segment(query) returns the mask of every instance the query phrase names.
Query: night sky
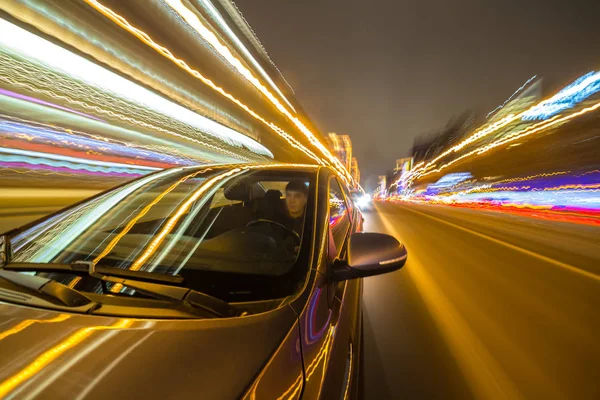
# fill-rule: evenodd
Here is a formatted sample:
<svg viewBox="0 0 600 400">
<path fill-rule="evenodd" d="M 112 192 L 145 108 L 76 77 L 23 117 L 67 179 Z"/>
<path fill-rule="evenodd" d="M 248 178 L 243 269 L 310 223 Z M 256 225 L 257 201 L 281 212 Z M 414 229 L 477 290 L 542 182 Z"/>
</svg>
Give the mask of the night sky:
<svg viewBox="0 0 600 400">
<path fill-rule="evenodd" d="M 295 90 L 298 98 L 310 117 L 323 132 L 333 131 L 350 134 L 363 177 L 362 184 L 373 187 L 373 176 L 393 168 L 395 159 L 407 155 L 415 136 L 441 129 L 450 118 L 468 109 L 485 114 L 500 104 L 530 77 L 536 74 L 544 78 L 544 92 L 554 90 L 587 72 L 600 69 L 600 0 L 502 0 L 237 0 L 236 3 L 266 48 L 271 57 Z"/>
</svg>

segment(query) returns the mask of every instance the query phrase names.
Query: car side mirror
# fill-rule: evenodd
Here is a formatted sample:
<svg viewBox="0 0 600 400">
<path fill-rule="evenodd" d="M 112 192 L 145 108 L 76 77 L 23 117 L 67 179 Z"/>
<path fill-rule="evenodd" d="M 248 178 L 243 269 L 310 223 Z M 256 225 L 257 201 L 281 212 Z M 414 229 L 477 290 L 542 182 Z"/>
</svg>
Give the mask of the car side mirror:
<svg viewBox="0 0 600 400">
<path fill-rule="evenodd" d="M 405 264 L 407 257 L 406 247 L 392 236 L 386 234 L 358 232 L 351 235 L 348 242 L 347 261 L 336 260 L 333 264 L 332 269 L 333 281 L 340 281 L 377 275 L 395 271 L 401 268 Z"/>
</svg>

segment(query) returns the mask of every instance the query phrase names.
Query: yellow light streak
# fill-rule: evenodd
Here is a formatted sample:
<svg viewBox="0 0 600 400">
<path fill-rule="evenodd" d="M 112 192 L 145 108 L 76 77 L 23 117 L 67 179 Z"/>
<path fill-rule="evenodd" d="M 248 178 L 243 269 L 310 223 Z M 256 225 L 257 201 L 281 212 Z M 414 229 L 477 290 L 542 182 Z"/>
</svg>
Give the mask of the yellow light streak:
<svg viewBox="0 0 600 400">
<path fill-rule="evenodd" d="M 430 170 L 435 167 L 435 165 L 438 161 L 447 156 L 460 150 L 466 146 L 478 140 L 495 132 L 513 122 L 520 119 L 525 114 L 531 110 L 544 104 L 545 104 L 553 98 L 551 97 L 532 106 L 528 109 L 518 114 L 511 114 L 500 120 L 490 125 L 478 130 L 461 142 L 451 147 L 432 160 L 426 163 L 422 161 L 415 165 L 409 175 L 398 180 L 396 184 L 403 180 L 410 182 L 429 174 Z M 557 119 L 561 116 L 559 115 L 550 119 L 529 127 L 525 129 L 528 129 Z M 515 134 L 512 134 L 508 137 L 511 137 Z M 435 173 L 440 171 L 434 170 Z"/>
<path fill-rule="evenodd" d="M 151 202 L 147 205 L 133 218 L 129 222 L 123 229 L 92 262 L 96 264 L 103 258 L 113 250 L 116 245 L 133 227 L 137 222 L 140 219 L 148 213 L 152 207 L 156 205 L 161 200 L 181 184 L 190 178 L 194 177 L 201 173 L 205 173 L 213 168 L 209 168 L 184 176 L 160 194 Z"/>
<path fill-rule="evenodd" d="M 212 178 L 203 183 L 178 209 L 165 225 L 162 230 L 158 233 L 142 255 L 138 257 L 129 269 L 132 270 L 139 270 L 144 263 L 154 254 L 167 235 L 170 233 L 179 220 L 189 209 L 194 202 L 217 182 L 238 172 L 246 170 L 283 167 L 310 168 L 314 168 L 316 165 L 304 164 L 291 164 L 273 163 L 271 164 L 263 164 L 240 167 L 236 168 Z M 114 293 L 118 292 L 123 288 L 123 284 L 117 283 L 111 287 L 110 291 Z"/>
<path fill-rule="evenodd" d="M 302 379 L 303 377 L 301 373 L 289 389 L 276 399 L 278 400 L 289 399 L 293 399 L 300 390 L 302 387 Z M 255 399 L 255 393 L 253 393 L 252 399 Z"/>
<path fill-rule="evenodd" d="M 217 182 L 238 172 L 242 171 L 241 167 L 234 169 L 210 179 L 203 184 L 184 202 L 154 239 L 143 254 L 137 259 L 130 268 L 132 270 L 138 270 L 141 266 L 156 250 L 163 241 L 167 234 L 169 234 L 179 220 L 189 209 L 196 200 Z"/>
<path fill-rule="evenodd" d="M 526 111 L 518 115 L 511 114 L 504 118 L 486 127 L 474 132 L 473 134 L 454 146 L 445 151 L 432 160 L 426 163 L 422 161 L 413 167 L 414 173 L 418 173 L 421 171 L 426 171 L 434 166 L 436 162 L 450 154 L 458 151 L 470 144 L 480 139 L 493 133 L 520 118 Z"/>
<path fill-rule="evenodd" d="M 114 330 L 127 329 L 133 324 L 133 320 L 124 319 L 112 325 L 106 326 L 96 326 L 83 328 L 77 331 L 55 346 L 43 353 L 30 364 L 14 375 L 0 383 L 0 398 L 4 398 L 19 385 L 32 377 L 59 357 L 70 349 L 78 345 L 96 331 L 109 330 Z"/>
<path fill-rule="evenodd" d="M 571 172 L 572 171 L 556 171 L 558 172 L 547 173 L 543 173 L 532 175 L 525 177 L 516 178 L 512 178 L 501 180 L 494 182 L 494 184 L 502 183 L 515 182 L 525 181 L 533 179 L 540 177 L 547 177 L 561 175 L 567 174 Z"/>
<path fill-rule="evenodd" d="M 310 378 L 314 373 L 321 362 L 324 360 L 323 370 L 325 368 L 326 362 L 326 357 L 329 352 L 331 343 L 333 339 L 335 328 L 334 326 L 331 326 L 328 331 L 325 339 L 318 353 L 316 358 L 312 360 L 312 361 L 306 369 L 307 374 L 306 381 L 308 382 Z"/>
<path fill-rule="evenodd" d="M 14 327 L 10 329 L 5 330 L 4 332 L 0 333 L 0 341 L 23 330 L 32 325 L 37 323 L 41 324 L 48 323 L 53 323 L 65 321 L 71 317 L 71 315 L 65 314 L 61 314 L 54 318 L 49 319 L 45 320 L 35 319 L 30 319 L 22 321 Z"/>
<path fill-rule="evenodd" d="M 273 129 L 275 125 L 267 121 L 252 110 L 246 105 L 197 71 L 189 66 L 186 62 L 174 56 L 171 51 L 155 42 L 148 34 L 133 26 L 123 17 L 113 11 L 96 0 L 82 0 L 121 27 L 131 33 L 143 42 L 171 61 L 194 77 L 198 79 L 218 93 L 232 101 L 252 116 L 266 125 L 280 135 L 281 128 Z M 295 125 L 313 145 L 318 148 L 328 161 L 342 176 L 347 183 L 353 181 L 348 171 L 346 170 L 338 159 L 331 154 L 327 149 L 303 123 L 298 118 L 294 116 L 271 94 L 269 98 L 273 105 Z M 311 152 L 293 138 L 296 145 L 306 149 L 305 154 L 309 155 Z M 289 143 L 291 136 L 283 138 Z M 320 157 L 314 160 L 322 163 Z"/>
<path fill-rule="evenodd" d="M 421 178 L 431 174 L 440 172 L 455 163 L 469 157 L 483 154 L 495 148 L 542 131 L 556 125 L 570 120 L 585 114 L 596 110 L 600 108 L 600 102 L 574 113 L 562 117 L 558 116 L 551 119 L 528 127 L 524 129 L 511 134 L 508 137 L 498 140 L 480 148 L 475 149 L 442 165 L 437 168 L 417 175 L 413 179 Z"/>
<path fill-rule="evenodd" d="M 251 71 L 244 66 L 241 60 L 234 56 L 228 47 L 205 25 L 201 21 L 194 12 L 187 7 L 179 0 L 163 0 L 167 4 L 185 20 L 191 28 L 192 28 L 205 40 L 228 62 L 246 79 L 273 103 L 280 103 L 277 99 L 260 81 Z M 281 97 L 288 101 L 282 94 Z M 288 103 L 293 110 L 293 108 L 289 102 Z"/>
<path fill-rule="evenodd" d="M 348 381 L 344 395 L 344 400 L 348 399 L 349 397 L 349 390 L 352 382 L 353 362 L 353 348 L 351 343 L 350 346 L 349 367 L 348 377 Z"/>
</svg>

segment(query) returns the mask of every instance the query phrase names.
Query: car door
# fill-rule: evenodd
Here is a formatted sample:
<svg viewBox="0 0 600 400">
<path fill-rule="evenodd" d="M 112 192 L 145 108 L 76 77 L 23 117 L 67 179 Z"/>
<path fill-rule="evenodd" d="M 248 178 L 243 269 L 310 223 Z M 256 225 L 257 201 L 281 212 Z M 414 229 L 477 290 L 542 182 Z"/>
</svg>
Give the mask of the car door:
<svg viewBox="0 0 600 400">
<path fill-rule="evenodd" d="M 327 226 L 324 232 L 321 262 L 319 266 L 314 288 L 308 301 L 308 305 L 300 316 L 303 355 L 305 370 L 305 380 L 304 399 L 340 399 L 348 396 L 353 374 L 355 330 L 354 314 L 356 314 L 355 295 L 347 296 L 347 282 L 331 283 L 328 279 L 328 271 L 335 259 L 345 257 L 346 247 L 349 236 L 354 230 L 351 213 L 342 188 L 336 177 L 332 176 L 323 187 L 325 193 L 319 193 L 325 196 L 328 204 L 325 216 Z"/>
</svg>

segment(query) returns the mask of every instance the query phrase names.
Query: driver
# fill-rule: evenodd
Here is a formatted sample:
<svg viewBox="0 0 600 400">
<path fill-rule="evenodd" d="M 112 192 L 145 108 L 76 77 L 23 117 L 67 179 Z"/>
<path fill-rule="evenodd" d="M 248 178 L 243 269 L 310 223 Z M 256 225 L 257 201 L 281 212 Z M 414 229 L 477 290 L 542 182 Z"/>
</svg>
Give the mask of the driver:
<svg viewBox="0 0 600 400">
<path fill-rule="evenodd" d="M 285 191 L 285 207 L 284 214 L 281 219 L 281 222 L 288 227 L 293 230 L 299 235 L 301 235 L 308 192 L 308 188 L 304 182 L 300 180 L 292 180 L 287 185 Z"/>
</svg>

